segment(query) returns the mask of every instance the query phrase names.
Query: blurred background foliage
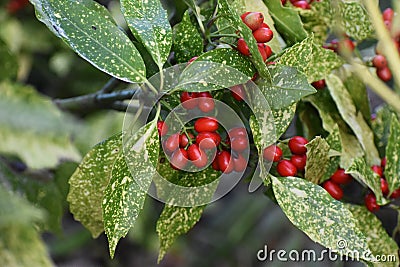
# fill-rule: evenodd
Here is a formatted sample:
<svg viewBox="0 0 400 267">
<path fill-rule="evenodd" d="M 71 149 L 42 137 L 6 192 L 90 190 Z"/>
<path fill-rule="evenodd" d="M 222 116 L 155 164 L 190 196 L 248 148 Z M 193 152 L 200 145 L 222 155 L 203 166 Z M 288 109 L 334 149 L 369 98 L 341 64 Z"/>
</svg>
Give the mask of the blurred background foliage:
<svg viewBox="0 0 400 267">
<path fill-rule="evenodd" d="M 249 195 L 246 184 L 241 184 L 225 197 L 207 208 L 201 220 L 187 236 L 179 239 L 160 266 L 291 266 L 363 266 L 354 262 L 332 262 L 326 259 L 325 262 L 261 262 L 257 260 L 257 252 L 266 245 L 271 249 L 288 251 L 292 249 L 314 249 L 317 253 L 323 249 L 291 224 L 276 204 L 263 195 L 261 190 Z M 90 233 L 74 220 L 70 213 L 65 199 L 68 191 L 68 179 L 77 167 L 76 163 L 64 162 L 56 167 L 43 170 L 30 170 L 17 157 L 1 155 L 0 160 L 0 182 L 7 180 L 7 185 L 13 188 L 12 179 L 24 179 L 32 194 L 26 194 L 27 200 L 34 200 L 35 196 L 42 192 L 44 207 L 47 212 L 45 232 L 42 236 L 52 259 L 57 266 L 156 266 L 158 240 L 155 231 L 155 224 L 163 206 L 150 198 L 146 201 L 146 206 L 136 225 L 126 238 L 120 241 L 114 260 L 110 260 L 106 238 L 103 233 L 98 239 L 92 239 Z M 9 8 L 9 1 L 3 0 L 0 3 L 0 42 L 2 46 L 0 58 L 0 71 L 17 67 L 15 75 L 16 82 L 32 86 L 41 94 L 51 98 L 64 98 L 92 93 L 99 90 L 110 78 L 79 57 L 35 18 L 33 7 L 29 4 L 16 10 Z M 123 113 L 112 111 L 100 111 L 92 114 L 73 114 L 71 121 L 72 142 L 83 156 L 94 145 L 107 137 L 120 131 L 122 127 Z M 172 26 L 180 21 L 186 6 L 182 0 L 164 0 Z M 100 3 L 108 7 L 119 25 L 126 29 L 122 16 L 119 12 L 119 2 L 102 0 Z M 383 209 L 378 215 L 390 218 L 385 226 L 391 228 L 395 223 L 390 211 Z M 5 236 L 5 232 L 1 231 L 0 235 Z"/>
</svg>

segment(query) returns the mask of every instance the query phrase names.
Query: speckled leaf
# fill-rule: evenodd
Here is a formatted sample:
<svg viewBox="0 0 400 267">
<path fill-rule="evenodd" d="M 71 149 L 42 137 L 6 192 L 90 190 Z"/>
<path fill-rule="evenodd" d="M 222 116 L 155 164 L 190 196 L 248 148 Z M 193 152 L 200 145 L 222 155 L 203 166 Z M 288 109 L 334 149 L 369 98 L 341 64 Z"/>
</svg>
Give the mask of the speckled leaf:
<svg viewBox="0 0 400 267">
<path fill-rule="evenodd" d="M 218 2 L 219 14 L 231 24 L 234 28 L 238 30 L 246 42 L 249 48 L 251 55 L 252 61 L 256 68 L 260 76 L 270 80 L 270 74 L 262 57 L 259 52 L 258 47 L 256 41 L 253 36 L 251 29 L 246 26 L 242 21 L 239 16 L 230 6 L 227 0 L 219 0 Z"/>
<path fill-rule="evenodd" d="M 333 152 L 337 153 L 335 152 L 341 153 L 342 149 L 342 145 L 341 143 L 339 129 L 338 125 L 335 125 L 332 132 L 329 135 L 326 139 L 327 142 L 330 147 L 330 153 Z M 335 171 L 336 171 L 340 164 L 340 156 L 330 156 L 329 159 L 328 164 L 324 173 L 320 181 L 321 182 L 323 182 L 329 179 Z"/>
<path fill-rule="evenodd" d="M 375 262 L 371 264 L 371 266 L 378 267 L 395 267 L 399 266 L 399 261 L 398 252 L 399 248 L 395 241 L 388 235 L 380 220 L 372 213 L 367 210 L 364 206 L 352 205 L 345 205 L 351 212 L 356 219 L 356 226 L 363 232 L 366 237 L 367 242 L 372 254 L 371 256 L 387 256 L 392 255 L 395 257 L 395 261 Z"/>
<path fill-rule="evenodd" d="M 17 59 L 15 55 L 11 53 L 6 43 L 1 39 L 0 40 L 0 56 L 1 60 L 0 69 L 0 81 L 4 80 L 5 79 L 15 78 L 17 76 L 18 68 L 18 64 Z"/>
<path fill-rule="evenodd" d="M 376 197 L 377 201 L 378 204 L 383 205 L 381 204 L 386 204 L 388 201 L 384 199 L 382 193 L 380 185 L 380 178 L 377 174 L 372 171 L 363 158 L 355 158 L 353 161 L 352 165 L 348 168 L 346 169 L 346 173 L 348 173 L 352 175 L 356 180 L 363 184 L 364 184 L 373 191 Z"/>
<path fill-rule="evenodd" d="M 375 135 L 375 142 L 377 146 L 380 150 L 381 152 L 385 151 L 387 144 L 390 131 L 391 120 L 391 116 L 392 112 L 388 106 L 384 105 L 379 107 L 376 110 L 376 118 L 371 122 L 371 126 Z"/>
<path fill-rule="evenodd" d="M 329 33 L 329 26 L 323 13 L 321 13 L 321 4 L 324 2 L 316 2 L 311 5 L 311 9 L 300 9 L 298 10 L 302 20 L 304 29 L 306 30 L 309 35 L 314 34 L 314 40 L 318 45 L 323 45 L 327 38 Z"/>
<path fill-rule="evenodd" d="M 166 11 L 162 6 L 160 0 L 148 0 L 144 1 L 140 0 L 121 0 L 121 9 L 128 25 L 135 37 L 145 46 L 161 70 L 169 55 L 172 44 L 172 30 L 168 20 L 168 16 Z"/>
<path fill-rule="evenodd" d="M 178 63 L 185 63 L 189 61 L 193 57 L 198 56 L 203 53 L 203 40 L 194 24 L 191 22 L 190 17 L 188 11 L 186 11 L 180 23 L 174 26 L 173 33 L 173 50 L 175 53 L 175 57 Z"/>
<path fill-rule="evenodd" d="M 128 138 L 127 143 L 124 144 L 124 153 L 120 153 L 115 162 L 113 167 L 110 181 L 105 191 L 102 205 L 103 211 L 104 227 L 109 243 L 110 255 L 113 258 L 117 244 L 121 237 L 125 237 L 129 230 L 133 227 L 138 216 L 143 207 L 147 192 L 146 188 L 150 186 L 154 174 L 156 170 L 155 166 L 157 165 L 159 144 L 158 133 L 156 125 L 157 119 L 144 126 L 136 132 L 133 136 Z"/>
<path fill-rule="evenodd" d="M 294 117 L 296 110 L 296 103 L 294 103 L 282 109 L 272 109 L 272 113 L 274 118 L 275 130 L 275 134 L 278 139 L 283 134 L 284 134 Z"/>
<path fill-rule="evenodd" d="M 307 33 L 304 29 L 300 18 L 298 13 L 294 10 L 290 8 L 284 7 L 282 6 L 281 1 L 277 0 L 264 0 L 264 2 L 268 8 L 271 15 L 275 23 L 276 28 L 282 35 L 288 45 L 292 45 L 296 43 L 301 41 L 307 37 Z"/>
<path fill-rule="evenodd" d="M 362 4 L 356 1 L 344 1 L 339 4 L 340 9 L 341 21 L 342 26 L 345 32 L 348 36 L 353 38 L 356 40 L 360 41 L 372 36 L 374 32 L 374 29 L 369 17 L 368 13 Z"/>
<path fill-rule="evenodd" d="M 307 159 L 305 169 L 305 179 L 315 184 L 320 184 L 327 167 L 329 163 L 329 153 L 330 147 L 326 140 L 318 136 L 312 140 L 306 145 L 307 149 Z"/>
<path fill-rule="evenodd" d="M 350 252 L 357 252 L 361 255 L 365 255 L 364 253 L 369 250 L 366 238 L 363 234 L 357 227 L 357 223 L 351 212 L 347 209 L 343 203 L 334 199 L 321 187 L 305 180 L 295 177 L 272 177 L 273 190 L 278 203 L 290 221 L 313 240 L 328 248 L 336 251 L 340 254 L 344 254 L 355 255 Z M 341 250 L 341 245 L 346 242 L 346 247 Z"/>
<path fill-rule="evenodd" d="M 292 104 L 296 102 L 302 98 L 306 96 L 317 92 L 308 82 L 306 77 L 303 73 L 299 72 L 296 68 L 282 65 L 278 65 L 270 69 L 272 79 L 272 83 L 265 81 L 260 82 L 258 86 L 270 105 L 274 109 L 279 109 L 287 107 Z"/>
<path fill-rule="evenodd" d="M 333 74 L 331 74 L 326 78 L 326 82 L 330 93 L 337 106 L 338 109 L 343 119 L 353 131 L 357 137 L 366 154 L 366 160 L 369 165 L 376 165 L 380 164 L 380 160 L 379 155 L 374 143 L 374 137 L 372 131 L 364 119 L 362 114 L 359 111 L 358 113 L 351 96 L 343 84 L 339 77 Z"/>
<path fill-rule="evenodd" d="M 340 128 L 339 129 L 340 137 L 342 145 L 342 151 L 340 161 L 340 166 L 345 169 L 346 169 L 351 166 L 352 162 L 353 164 L 353 159 L 357 158 L 362 157 L 364 156 L 364 152 L 359 143 L 354 135 L 348 133 L 344 130 Z"/>
<path fill-rule="evenodd" d="M 301 42 L 296 44 L 290 48 L 283 54 L 278 62 L 283 65 L 286 65 L 295 67 L 302 72 L 307 76 L 308 82 L 312 82 L 323 79 L 334 69 L 342 66 L 343 62 L 334 52 L 328 49 L 325 49 L 318 45 L 314 43 L 314 38 L 312 36 L 305 39 Z"/>
<path fill-rule="evenodd" d="M 164 256 L 175 240 L 178 236 L 186 233 L 199 221 L 205 207 L 206 206 L 188 207 L 182 207 L 172 206 L 166 205 L 163 210 L 157 222 L 156 230 L 159 236 L 160 244 L 158 262 L 160 262 Z"/>
<path fill-rule="evenodd" d="M 97 237 L 104 229 L 102 209 L 102 204 L 104 193 L 111 177 L 111 173 L 114 163 L 121 151 L 122 143 L 122 138 L 120 133 L 97 145 L 90 151 L 86 155 L 83 160 L 69 180 L 70 188 L 67 199 L 70 204 L 70 211 L 74 214 L 74 218 L 79 221 L 92 233 L 93 237 Z"/>
<path fill-rule="evenodd" d="M 389 185 L 390 194 L 396 189 L 400 187 L 400 128 L 400 124 L 398 120 L 394 114 L 392 114 L 391 121 L 390 133 L 386 150 L 386 157 L 387 161 L 384 172 L 387 181 Z"/>
<path fill-rule="evenodd" d="M 81 161 L 81 156 L 71 141 L 72 121 L 68 116 L 64 114 L 46 97 L 36 92 L 35 88 L 5 81 L 0 84 L 0 140 L 0 153 L 16 155 L 22 159 L 29 167 L 34 169 L 47 168 L 52 168 L 58 165 L 61 160 Z"/>
<path fill-rule="evenodd" d="M 145 65 L 139 53 L 133 44 L 125 34 L 118 28 L 105 7 L 91 0 L 66 0 L 62 1 L 52 0 L 30 0 L 35 7 L 38 19 L 44 23 L 55 34 L 65 42 L 76 52 L 83 58 L 102 71 L 108 74 L 128 82 L 142 82 L 145 78 Z"/>
</svg>

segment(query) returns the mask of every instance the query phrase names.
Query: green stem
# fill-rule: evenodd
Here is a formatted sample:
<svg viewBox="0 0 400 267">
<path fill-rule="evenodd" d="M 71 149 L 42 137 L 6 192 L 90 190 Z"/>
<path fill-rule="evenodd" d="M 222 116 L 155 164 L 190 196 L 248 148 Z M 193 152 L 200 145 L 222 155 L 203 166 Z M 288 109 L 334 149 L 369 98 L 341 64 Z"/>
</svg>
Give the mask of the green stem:
<svg viewBox="0 0 400 267">
<path fill-rule="evenodd" d="M 238 38 L 240 37 L 236 34 L 210 34 L 209 36 L 210 38 L 214 38 L 229 37 Z"/>
</svg>

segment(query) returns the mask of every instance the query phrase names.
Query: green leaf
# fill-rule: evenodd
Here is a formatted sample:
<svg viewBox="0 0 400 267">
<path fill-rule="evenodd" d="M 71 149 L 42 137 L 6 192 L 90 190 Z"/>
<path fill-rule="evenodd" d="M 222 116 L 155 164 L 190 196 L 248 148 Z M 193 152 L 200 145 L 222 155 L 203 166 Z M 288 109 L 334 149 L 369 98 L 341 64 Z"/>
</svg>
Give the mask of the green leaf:
<svg viewBox="0 0 400 267">
<path fill-rule="evenodd" d="M 44 23 L 54 34 L 68 44 L 73 50 L 90 63 L 102 71 L 108 74 L 127 82 L 142 82 L 145 78 L 145 65 L 138 51 L 129 39 L 115 24 L 106 8 L 92 0 L 66 0 L 61 2 L 54 0 L 30 0 L 35 7 L 38 19 Z"/>
<path fill-rule="evenodd" d="M 342 66 L 343 62 L 333 51 L 324 48 L 314 43 L 314 38 L 315 37 L 311 36 L 296 44 L 289 48 L 285 52 L 278 61 L 280 64 L 295 67 L 306 75 L 309 83 L 323 79 L 334 69 Z"/>
<path fill-rule="evenodd" d="M 129 27 L 136 38 L 141 41 L 153 58 L 161 70 L 164 63 L 168 58 L 172 44 L 172 31 L 168 19 L 167 12 L 163 8 L 159 0 L 151 0 L 147 1 L 135 0 L 121 0 L 121 9 Z"/>
<path fill-rule="evenodd" d="M 270 13 L 275 23 L 277 29 L 282 35 L 288 45 L 292 45 L 303 40 L 303 39 L 307 38 L 307 33 L 304 29 L 300 18 L 298 13 L 294 10 L 290 8 L 285 7 L 284 8 L 279 0 L 264 0 L 264 2 L 268 8 Z"/>
<path fill-rule="evenodd" d="M 283 211 L 292 223 L 310 237 L 314 241 L 328 248 L 336 251 L 342 255 L 353 255 L 357 251 L 361 257 L 369 250 L 366 238 L 363 234 L 357 227 L 357 221 L 343 203 L 334 199 L 321 187 L 303 179 L 292 177 L 272 177 L 273 189 L 276 198 Z M 342 243 L 347 243 L 344 248 L 340 247 Z"/>
<path fill-rule="evenodd" d="M 372 266 L 376 266 L 395 267 L 399 266 L 399 261 L 398 252 L 399 248 L 395 241 L 389 236 L 383 226 L 381 221 L 372 213 L 367 210 L 364 206 L 350 205 L 346 205 L 353 215 L 354 218 L 357 218 L 356 222 L 356 226 L 363 232 L 366 237 L 367 242 L 372 254 L 371 256 L 395 256 L 395 261 L 376 262 L 372 263 Z"/>
<path fill-rule="evenodd" d="M 333 152 L 332 151 L 341 153 L 342 149 L 342 146 L 340 137 L 340 133 L 338 125 L 335 125 L 332 132 L 329 135 L 326 139 L 326 140 L 330 147 L 330 152 Z M 321 183 L 329 179 L 334 173 L 338 168 L 340 164 L 340 156 L 330 156 L 329 159 L 328 164 L 324 173 L 323 176 L 320 181 Z"/>
<path fill-rule="evenodd" d="M 338 109 L 343 119 L 353 131 L 357 137 L 366 154 L 366 160 L 369 165 L 380 165 L 380 160 L 379 155 L 374 143 L 374 138 L 373 133 L 364 119 L 362 114 L 359 111 L 358 113 L 351 96 L 343 84 L 339 77 L 333 74 L 331 74 L 326 78 L 326 82 L 330 93 L 337 106 Z"/>
<path fill-rule="evenodd" d="M 318 136 L 312 140 L 306 145 L 307 149 L 307 159 L 305 169 L 305 179 L 315 184 L 320 184 L 324 175 L 329 162 L 329 153 L 330 147 L 326 140 Z"/>
<path fill-rule="evenodd" d="M 323 45 L 327 38 L 329 33 L 329 26 L 324 15 L 325 7 L 324 3 L 328 1 L 323 1 L 321 2 L 314 2 L 311 6 L 311 10 L 303 9 L 298 10 L 302 20 L 304 29 L 306 30 L 309 35 L 314 34 L 314 40 L 318 45 Z"/>
<path fill-rule="evenodd" d="M 163 210 L 158 221 L 157 220 L 156 230 L 159 236 L 160 244 L 159 254 L 158 259 L 158 263 L 162 260 L 167 251 L 172 245 L 175 240 L 178 236 L 186 233 L 199 221 L 205 207 L 206 206 L 188 207 L 181 207 L 166 205 Z"/>
<path fill-rule="evenodd" d="M 377 174 L 372 171 L 370 167 L 366 164 L 364 159 L 362 158 L 355 158 L 353 161 L 352 165 L 348 168 L 346 169 L 346 173 L 348 173 L 352 175 L 356 180 L 365 185 L 372 190 L 376 197 L 378 205 L 382 205 L 388 203 L 388 201 L 383 198 L 383 196 L 380 185 L 380 178 Z"/>
<path fill-rule="evenodd" d="M 387 145 L 388 140 L 390 131 L 391 121 L 392 112 L 388 106 L 384 105 L 379 107 L 376 110 L 376 118 L 372 121 L 371 126 L 373 131 L 375 135 L 375 142 L 382 153 L 383 150 L 384 152 Z"/>
<path fill-rule="evenodd" d="M 113 166 L 112 171 L 111 178 L 104 194 L 104 199 L 102 204 L 104 225 L 105 230 L 109 243 L 110 254 L 113 259 L 116 247 L 120 238 L 125 237 L 131 227 L 133 227 L 138 216 L 143 207 L 148 187 L 149 187 L 156 169 L 155 168 L 158 158 L 159 143 L 157 127 L 156 128 L 157 119 L 144 126 L 127 139 L 124 145 L 124 153 L 120 153 Z"/>
<path fill-rule="evenodd" d="M 18 64 L 17 57 L 13 54 L 10 51 L 6 43 L 1 39 L 0 40 L 0 56 L 2 64 L 0 66 L 0 82 L 6 79 L 12 79 L 16 77 L 17 76 L 18 68 Z"/>
<path fill-rule="evenodd" d="M 293 67 L 287 66 L 278 65 L 271 68 L 270 71 L 272 79 L 272 84 L 264 80 L 259 83 L 258 86 L 270 105 L 274 109 L 279 109 L 287 107 L 296 102 L 302 98 L 313 93 L 317 92 L 308 82 L 306 76 Z"/>
<path fill-rule="evenodd" d="M 228 21 L 228 23 L 240 32 L 247 44 L 251 53 L 252 61 L 261 77 L 268 79 L 270 79 L 270 74 L 262 57 L 259 52 L 258 47 L 256 41 L 253 36 L 251 29 L 246 26 L 242 21 L 238 14 L 233 10 L 227 0 L 219 0 L 218 3 L 218 12 L 222 17 Z"/>
<path fill-rule="evenodd" d="M 286 131 L 293 119 L 296 111 L 296 103 L 294 103 L 282 109 L 272 109 L 272 114 L 274 118 L 275 130 L 275 134 L 277 138 L 280 138 Z"/>
<path fill-rule="evenodd" d="M 344 130 L 341 128 L 339 128 L 340 138 L 342 145 L 342 151 L 340 161 L 340 166 L 345 169 L 349 168 L 352 164 L 353 163 L 353 159 L 363 157 L 365 154 L 359 143 L 354 135 L 348 133 Z"/>
<path fill-rule="evenodd" d="M 80 221 L 92 234 L 93 238 L 98 236 L 104 231 L 102 204 L 105 191 L 110 180 L 113 166 L 120 152 L 122 144 L 121 134 L 118 134 L 97 145 L 90 151 L 86 155 L 74 173 L 69 180 L 70 190 L 67 199 L 70 204 L 70 210 L 76 220 Z"/>
<path fill-rule="evenodd" d="M 395 190 L 400 187 L 400 141 L 399 143 L 400 137 L 400 124 L 394 113 L 391 117 L 391 122 L 390 133 L 386 150 L 386 158 L 387 162 L 385 168 L 384 173 L 389 186 L 389 191 L 390 191 L 389 195 Z"/>
<path fill-rule="evenodd" d="M 369 17 L 368 13 L 364 7 L 360 2 L 354 1 L 344 1 L 339 4 L 341 19 L 341 25 L 348 36 L 360 41 L 372 36 L 374 32 L 374 29 Z"/>
<path fill-rule="evenodd" d="M 190 59 L 203 53 L 203 40 L 194 24 L 191 21 L 188 11 L 186 11 L 180 23 L 174 26 L 173 33 L 173 50 L 175 53 L 175 57 L 178 63 L 187 63 Z"/>
<path fill-rule="evenodd" d="M 17 84 L 13 84 L 8 82 L 0 83 L 0 140 L 0 152 L 10 154 L 16 155 L 22 159 L 32 169 L 51 168 L 57 166 L 60 160 L 68 160 L 79 161 L 81 157 L 76 149 L 71 142 L 70 138 L 71 128 L 70 119 L 65 115 L 61 113 L 49 99 L 38 94 L 33 88 Z"/>
</svg>

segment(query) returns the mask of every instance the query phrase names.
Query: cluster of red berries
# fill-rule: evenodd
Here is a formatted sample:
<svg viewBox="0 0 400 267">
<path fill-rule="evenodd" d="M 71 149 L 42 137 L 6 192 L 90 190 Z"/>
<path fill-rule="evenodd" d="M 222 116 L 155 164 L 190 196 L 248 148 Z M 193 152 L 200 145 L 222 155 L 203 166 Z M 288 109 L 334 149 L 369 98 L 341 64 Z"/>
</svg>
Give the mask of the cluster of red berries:
<svg viewBox="0 0 400 267">
<path fill-rule="evenodd" d="M 342 199 L 343 195 L 343 191 L 341 187 L 341 185 L 343 185 L 347 184 L 352 180 L 352 176 L 348 174 L 346 174 L 344 169 L 340 168 L 338 168 L 332 176 L 328 180 L 323 183 L 323 187 L 331 196 L 337 200 L 338 200 Z"/>
<path fill-rule="evenodd" d="M 381 52 L 376 49 L 376 53 L 377 55 L 373 58 L 372 63 L 375 68 L 376 66 L 376 73 L 377 75 L 382 81 L 387 82 L 391 80 L 392 76 L 392 74 L 387 64 L 387 60 L 386 60 L 385 56 L 382 55 Z M 389 31 L 391 30 L 393 18 L 394 16 L 394 12 L 391 8 L 387 8 L 383 13 L 383 19 L 385 24 Z M 398 36 L 392 40 L 394 41 L 394 42 L 400 53 L 400 36 Z"/>
<path fill-rule="evenodd" d="M 197 108 L 203 112 L 206 113 L 213 111 L 215 106 L 215 102 L 210 92 L 198 92 L 200 93 L 192 92 L 183 92 L 180 97 L 180 99 L 181 103 L 184 108 L 189 110 Z"/>
<path fill-rule="evenodd" d="M 169 136 L 164 142 L 164 151 L 170 155 L 170 163 L 173 168 L 177 170 L 182 170 L 190 163 L 199 168 L 206 167 L 209 161 L 206 151 L 212 149 L 217 149 L 217 153 L 212 163 L 213 170 L 221 171 L 227 174 L 233 171 L 240 172 L 244 171 L 247 166 L 247 161 L 242 154 L 249 146 L 246 129 L 241 127 L 233 128 L 228 132 L 228 137 L 224 144 L 226 148 L 231 148 L 234 152 L 231 154 L 227 149 L 220 149 L 221 137 L 217 131 L 219 128 L 219 122 L 213 117 L 201 117 L 195 121 L 194 126 L 195 134 L 189 131 L 185 131 L 180 133 L 175 133 Z M 157 125 L 160 136 L 165 136 L 168 131 L 168 127 L 163 121 L 159 121 Z"/>
<path fill-rule="evenodd" d="M 281 148 L 275 145 L 272 145 L 264 149 L 263 154 L 264 159 L 270 162 L 277 162 L 276 170 L 280 176 L 284 177 L 291 176 L 295 176 L 299 172 L 304 171 L 307 159 L 306 155 L 307 149 L 305 146 L 308 142 L 308 140 L 301 136 L 295 136 L 289 139 L 288 145 L 292 154 L 290 159 L 282 159 L 283 152 L 282 152 Z"/>
<path fill-rule="evenodd" d="M 7 5 L 6 8 L 7 12 L 11 14 L 15 13 L 22 9 L 29 4 L 29 0 L 10 0 Z"/>
<path fill-rule="evenodd" d="M 241 15 L 242 21 L 253 31 L 253 35 L 257 42 L 258 49 L 264 61 L 266 61 L 272 54 L 272 50 L 270 46 L 266 45 L 266 43 L 273 39 L 273 32 L 270 28 L 264 21 L 264 15 L 260 12 L 246 12 Z M 249 57 L 251 53 L 248 46 L 246 42 L 243 38 L 239 38 L 237 44 L 237 50 L 242 54 Z"/>
</svg>

